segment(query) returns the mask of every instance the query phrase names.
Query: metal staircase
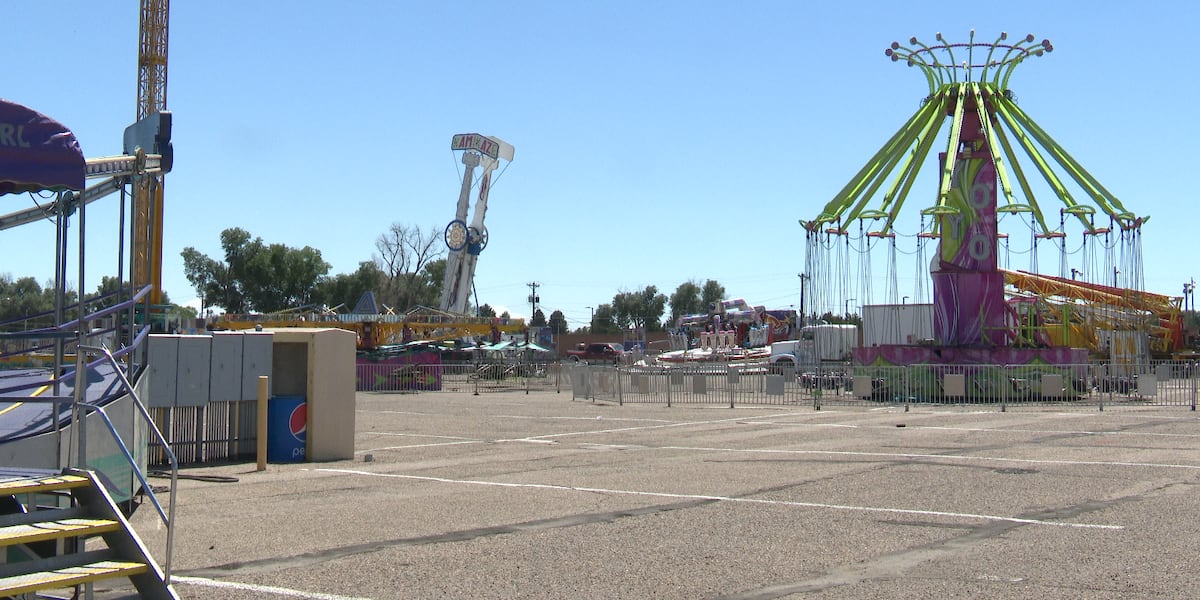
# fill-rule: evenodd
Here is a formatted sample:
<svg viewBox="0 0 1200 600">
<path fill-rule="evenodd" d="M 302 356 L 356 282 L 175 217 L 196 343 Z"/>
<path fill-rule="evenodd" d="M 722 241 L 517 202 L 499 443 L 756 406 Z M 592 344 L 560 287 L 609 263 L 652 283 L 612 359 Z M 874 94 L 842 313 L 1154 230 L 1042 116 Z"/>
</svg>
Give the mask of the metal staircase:
<svg viewBox="0 0 1200 600">
<path fill-rule="evenodd" d="M 67 468 L 62 473 L 0 472 L 0 494 L 12 512 L 0 515 L 0 589 L 0 597 L 32 598 L 41 593 L 63 588 L 82 588 L 86 597 L 91 597 L 93 582 L 120 577 L 129 578 L 141 598 L 175 600 L 179 599 L 168 580 L 108 493 L 91 472 Z M 95 549 L 88 549 L 90 539 Z"/>
</svg>

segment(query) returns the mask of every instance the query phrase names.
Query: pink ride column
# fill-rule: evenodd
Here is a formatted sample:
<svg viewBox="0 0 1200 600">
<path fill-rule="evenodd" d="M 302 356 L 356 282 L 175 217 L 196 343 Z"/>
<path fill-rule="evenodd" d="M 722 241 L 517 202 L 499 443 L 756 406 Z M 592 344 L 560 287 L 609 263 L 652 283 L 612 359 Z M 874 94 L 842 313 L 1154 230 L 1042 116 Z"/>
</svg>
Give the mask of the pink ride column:
<svg viewBox="0 0 1200 600">
<path fill-rule="evenodd" d="M 997 268 L 996 172 L 991 153 L 982 135 L 978 114 L 972 106 L 963 117 L 959 149 L 955 161 L 951 188 L 946 204 L 955 211 L 938 215 L 940 234 L 937 257 L 931 263 L 934 313 L 933 330 L 941 346 L 992 347 L 1005 345 L 1006 306 L 1004 300 L 1004 278 Z M 942 162 L 949 158 L 942 154 Z"/>
</svg>

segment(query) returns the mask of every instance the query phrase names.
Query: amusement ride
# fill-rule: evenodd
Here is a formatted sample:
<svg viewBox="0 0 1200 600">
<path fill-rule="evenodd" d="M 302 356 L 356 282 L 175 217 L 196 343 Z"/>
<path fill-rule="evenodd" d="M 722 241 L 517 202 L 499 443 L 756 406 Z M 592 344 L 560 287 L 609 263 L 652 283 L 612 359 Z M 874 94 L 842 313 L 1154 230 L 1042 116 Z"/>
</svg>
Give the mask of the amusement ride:
<svg viewBox="0 0 1200 600">
<path fill-rule="evenodd" d="M 1138 361 L 1171 355 L 1185 349 L 1180 298 L 1142 291 L 1142 230 L 1149 217 L 1135 215 L 1021 108 L 1009 83 L 1016 68 L 1028 59 L 1042 57 L 1054 49 L 1049 39 L 1036 42 L 1032 34 L 1011 42 L 1004 32 L 993 42 L 977 41 L 973 29 L 966 43 L 950 43 L 939 32 L 933 44 L 912 37 L 906 45 L 894 41 L 884 53 L 893 60 L 919 70 L 929 88 L 918 109 L 812 220 L 801 220 L 806 242 L 805 272 L 800 275 L 815 310 L 805 312 L 808 319 L 823 309 L 836 315 L 855 298 L 865 307 L 873 301 L 873 254 L 886 247 L 886 304 L 929 303 L 931 338 L 855 350 L 856 364 L 1081 364 L 1093 357 L 1115 357 Z M 940 139 L 933 204 L 921 207 L 919 230 L 902 232 L 897 218 Z M 913 291 L 901 296 L 897 273 L 897 237 L 915 239 L 917 271 L 929 270 L 929 278 L 917 275 Z M 1019 270 L 1008 267 L 1013 252 L 1029 257 L 1029 268 Z M 1039 257 L 1053 266 L 1046 275 L 1039 267 Z"/>
<path fill-rule="evenodd" d="M 514 155 L 514 147 L 501 139 L 476 133 L 452 135 L 450 151 L 461 154 L 459 160 L 464 167 L 455 215 L 442 233 L 447 249 L 447 264 L 438 308 L 418 306 L 399 312 L 376 301 L 373 292 L 366 292 L 351 311 L 319 310 L 291 310 L 259 315 L 223 314 L 216 327 L 238 330 L 259 327 L 283 327 L 318 324 L 356 331 L 360 350 L 372 351 L 381 347 L 398 345 L 414 341 L 443 341 L 490 337 L 523 333 L 527 327 L 524 319 L 472 316 L 467 313 L 474 287 L 474 277 L 479 257 L 488 243 L 488 231 L 484 223 L 494 171 L 503 164 L 506 169 Z M 473 212 L 470 205 L 471 193 L 478 190 Z M 476 168 L 482 169 L 479 179 L 475 180 Z"/>
<path fill-rule="evenodd" d="M 856 366 L 924 367 L 931 390 L 949 366 L 975 365 L 979 374 L 970 385 L 986 394 L 1002 380 L 984 366 L 1025 365 L 1075 368 L 1063 372 L 1069 382 L 1094 358 L 1134 374 L 1155 358 L 1181 357 L 1186 350 L 1180 298 L 1143 291 L 1142 231 L 1150 217 L 1134 214 L 1021 108 L 1009 81 L 1019 64 L 1054 51 L 1051 42 L 1028 35 L 1012 42 L 1004 32 L 992 42 L 977 41 L 973 29 L 966 43 L 950 43 L 939 32 L 932 44 L 913 37 L 905 45 L 895 41 L 884 52 L 891 60 L 919 70 L 929 88 L 920 106 L 813 219 L 800 221 L 805 233 L 806 256 L 801 282 L 813 306 L 800 317 L 807 322 L 822 313 L 850 317 L 850 301 L 860 300 L 864 315 L 885 323 L 863 324 L 886 330 L 932 332 L 855 348 L 852 361 Z M 898 218 L 934 148 L 938 148 L 933 202 L 921 207 L 916 231 L 903 231 Z M 912 292 L 899 290 L 897 237 L 915 240 L 916 275 Z M 873 266 L 884 262 L 884 301 L 876 306 Z M 888 316 L 901 314 L 900 308 L 929 322 L 915 323 Z M 1011 267 L 1014 254 L 1028 258 L 1024 270 Z M 893 310 L 864 310 L 882 306 Z"/>
</svg>

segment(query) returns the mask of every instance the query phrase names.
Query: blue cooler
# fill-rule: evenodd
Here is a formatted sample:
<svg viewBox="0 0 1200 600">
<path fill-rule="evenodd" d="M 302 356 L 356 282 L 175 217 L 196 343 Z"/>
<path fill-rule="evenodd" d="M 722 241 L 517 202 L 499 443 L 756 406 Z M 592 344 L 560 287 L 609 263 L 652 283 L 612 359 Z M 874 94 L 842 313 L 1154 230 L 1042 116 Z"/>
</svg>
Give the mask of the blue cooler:
<svg viewBox="0 0 1200 600">
<path fill-rule="evenodd" d="M 304 462 L 306 454 L 307 409 L 305 396 L 274 396 L 268 400 L 267 433 L 267 458 L 269 462 L 281 463 L 286 462 Z"/>
</svg>

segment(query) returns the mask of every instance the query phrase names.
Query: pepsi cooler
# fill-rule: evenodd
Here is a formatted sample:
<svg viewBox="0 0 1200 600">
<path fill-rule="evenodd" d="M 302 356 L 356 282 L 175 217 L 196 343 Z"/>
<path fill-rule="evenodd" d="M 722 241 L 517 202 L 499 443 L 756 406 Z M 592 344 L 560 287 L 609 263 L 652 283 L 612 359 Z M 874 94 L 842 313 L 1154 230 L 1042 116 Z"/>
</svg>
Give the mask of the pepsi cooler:
<svg viewBox="0 0 1200 600">
<path fill-rule="evenodd" d="M 279 463 L 290 462 L 303 462 L 306 457 L 307 405 L 305 396 L 273 396 L 268 400 L 267 421 L 267 458 L 269 462 Z"/>
</svg>

